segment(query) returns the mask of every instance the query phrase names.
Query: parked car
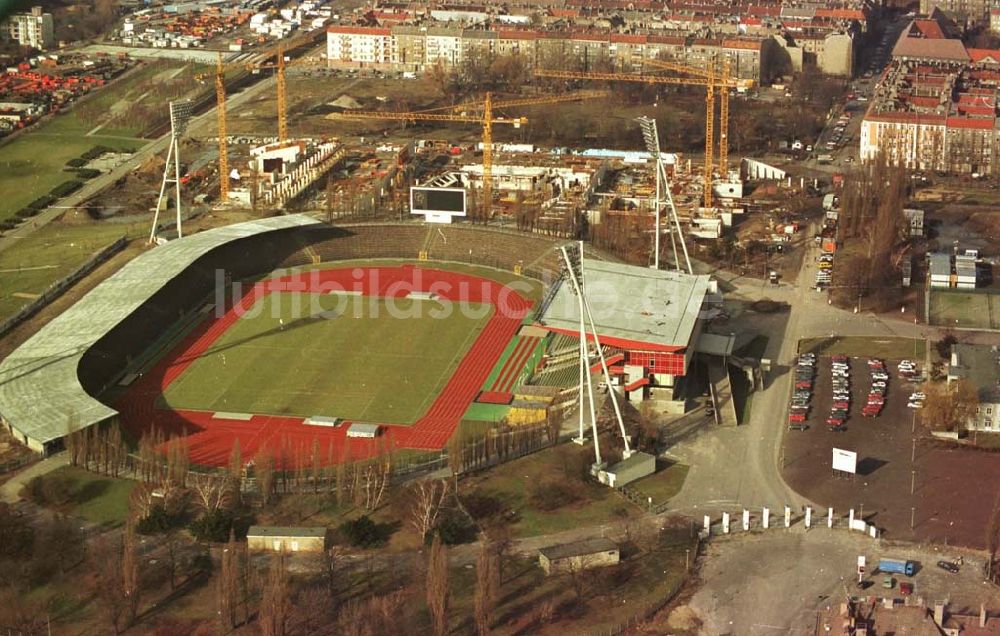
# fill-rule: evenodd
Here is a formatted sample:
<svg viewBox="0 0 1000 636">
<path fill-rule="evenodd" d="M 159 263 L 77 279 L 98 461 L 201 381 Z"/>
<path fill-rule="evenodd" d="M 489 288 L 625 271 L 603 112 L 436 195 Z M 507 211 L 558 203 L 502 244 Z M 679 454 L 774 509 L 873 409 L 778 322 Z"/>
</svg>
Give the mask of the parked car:
<svg viewBox="0 0 1000 636">
<path fill-rule="evenodd" d="M 789 425 L 789 430 L 804 431 L 809 429 L 809 424 L 798 423 Z"/>
<path fill-rule="evenodd" d="M 937 562 L 937 566 L 942 569 L 950 573 L 955 574 L 959 572 L 960 567 L 956 564 L 952 562 L 942 560 Z"/>
</svg>

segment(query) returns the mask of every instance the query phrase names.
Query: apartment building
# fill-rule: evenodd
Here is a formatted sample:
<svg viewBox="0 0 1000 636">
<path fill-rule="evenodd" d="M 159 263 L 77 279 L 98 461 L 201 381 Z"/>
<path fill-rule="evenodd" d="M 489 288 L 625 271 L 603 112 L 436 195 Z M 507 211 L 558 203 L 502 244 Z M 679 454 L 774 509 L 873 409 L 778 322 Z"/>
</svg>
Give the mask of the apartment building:
<svg viewBox="0 0 1000 636">
<path fill-rule="evenodd" d="M 46 13 L 41 6 L 34 6 L 29 12 L 13 14 L 0 24 L 0 38 L 18 43 L 23 46 L 29 46 L 36 49 L 45 50 L 53 46 L 55 43 L 53 15 Z"/>
<path fill-rule="evenodd" d="M 332 66 L 344 68 L 365 68 L 419 73 L 439 64 L 449 67 L 458 66 L 471 57 L 483 55 L 519 55 L 528 67 L 571 67 L 583 70 L 638 72 L 648 70 L 647 61 L 656 57 L 694 66 L 703 66 L 723 55 L 728 55 L 733 76 L 758 82 L 770 79 L 773 57 L 779 49 L 772 40 L 741 37 L 725 38 L 691 38 L 627 34 L 503 29 L 491 30 L 433 26 L 400 25 L 389 28 L 337 25 L 328 27 L 327 54 Z"/>
<path fill-rule="evenodd" d="M 993 5 L 992 0 L 920 0 L 920 14 L 930 15 L 936 8 L 959 24 L 968 26 L 985 25 L 990 25 L 990 12 Z"/>
<path fill-rule="evenodd" d="M 1000 177 L 1000 128 L 997 117 L 998 81 L 1000 77 L 1000 51 L 966 48 L 960 40 L 948 38 L 927 20 L 915 20 L 903 33 L 893 49 L 893 62 L 877 86 L 859 132 L 861 160 L 872 160 L 881 153 L 888 161 L 919 170 L 932 170 L 952 173 Z"/>
</svg>

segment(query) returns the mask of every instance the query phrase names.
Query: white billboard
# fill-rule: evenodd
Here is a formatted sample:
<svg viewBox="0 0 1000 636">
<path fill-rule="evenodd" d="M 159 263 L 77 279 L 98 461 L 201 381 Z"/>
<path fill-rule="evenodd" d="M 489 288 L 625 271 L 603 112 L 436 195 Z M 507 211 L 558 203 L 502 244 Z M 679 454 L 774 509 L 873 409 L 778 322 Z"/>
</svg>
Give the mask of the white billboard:
<svg viewBox="0 0 1000 636">
<path fill-rule="evenodd" d="M 855 474 L 857 466 L 857 453 L 855 452 L 834 448 L 832 450 L 832 469 Z"/>
<path fill-rule="evenodd" d="M 426 222 L 451 223 L 454 216 L 464 217 L 467 213 L 466 189 L 459 187 L 426 187 L 416 186 L 410 188 L 410 210 L 412 215 L 424 215 Z"/>
</svg>

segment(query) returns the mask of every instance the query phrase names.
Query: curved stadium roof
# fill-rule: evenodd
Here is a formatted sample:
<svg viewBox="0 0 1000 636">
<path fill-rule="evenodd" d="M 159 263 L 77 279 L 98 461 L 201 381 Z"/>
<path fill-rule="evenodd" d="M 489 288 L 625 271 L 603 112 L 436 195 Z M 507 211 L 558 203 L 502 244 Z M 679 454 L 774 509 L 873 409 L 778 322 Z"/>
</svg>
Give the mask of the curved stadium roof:
<svg viewBox="0 0 1000 636">
<path fill-rule="evenodd" d="M 75 428 L 84 428 L 118 415 L 116 411 L 89 395 L 80 384 L 77 371 L 80 360 L 87 350 L 152 296 L 202 256 L 227 243 L 273 231 L 317 224 L 316 219 L 303 215 L 291 215 L 247 222 L 214 229 L 173 241 L 144 253 L 130 262 L 37 332 L 0 364 L 0 416 L 19 434 L 20 438 L 38 451 L 46 443 L 66 435 L 71 417 Z"/>
</svg>

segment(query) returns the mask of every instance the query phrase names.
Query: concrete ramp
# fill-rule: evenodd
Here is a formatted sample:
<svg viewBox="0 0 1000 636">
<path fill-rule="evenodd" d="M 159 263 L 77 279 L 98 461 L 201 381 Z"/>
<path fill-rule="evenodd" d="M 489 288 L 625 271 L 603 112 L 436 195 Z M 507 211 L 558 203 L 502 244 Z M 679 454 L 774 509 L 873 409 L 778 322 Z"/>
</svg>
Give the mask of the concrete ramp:
<svg viewBox="0 0 1000 636">
<path fill-rule="evenodd" d="M 736 427 L 738 422 L 731 384 L 727 366 L 723 358 L 712 356 L 706 356 L 708 364 L 708 373 L 710 384 L 712 401 L 715 407 L 715 422 L 722 426 Z"/>
</svg>

